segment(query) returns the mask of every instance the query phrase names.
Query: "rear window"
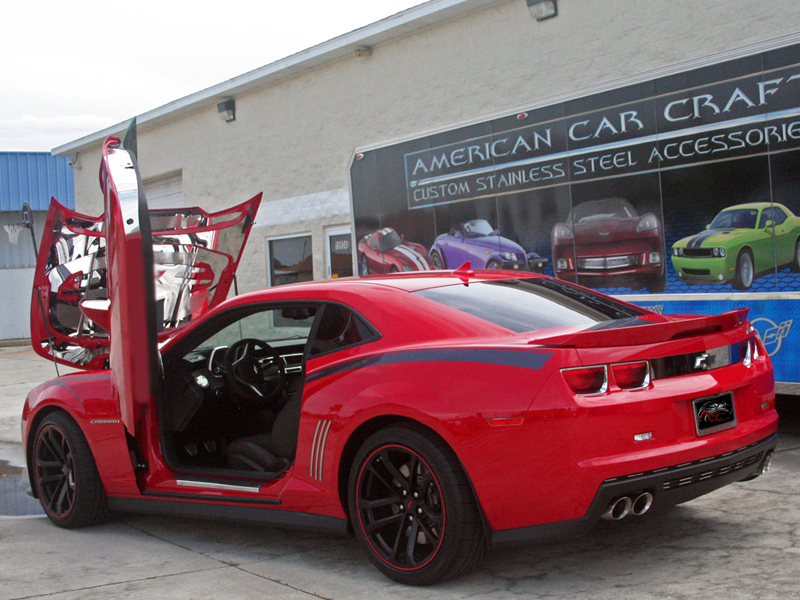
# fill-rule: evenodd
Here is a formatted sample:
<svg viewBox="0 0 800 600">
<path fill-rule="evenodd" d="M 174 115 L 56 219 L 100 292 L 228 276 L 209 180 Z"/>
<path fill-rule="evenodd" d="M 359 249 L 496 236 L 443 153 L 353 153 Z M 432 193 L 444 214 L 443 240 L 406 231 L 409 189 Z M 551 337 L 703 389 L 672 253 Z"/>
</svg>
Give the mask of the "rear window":
<svg viewBox="0 0 800 600">
<path fill-rule="evenodd" d="M 609 321 L 635 318 L 645 314 L 645 312 L 600 295 L 557 280 L 549 279 L 527 279 L 469 283 L 416 291 L 415 294 L 470 314 L 515 332 L 527 332 L 566 326 L 582 326 L 589 327 Z"/>
</svg>

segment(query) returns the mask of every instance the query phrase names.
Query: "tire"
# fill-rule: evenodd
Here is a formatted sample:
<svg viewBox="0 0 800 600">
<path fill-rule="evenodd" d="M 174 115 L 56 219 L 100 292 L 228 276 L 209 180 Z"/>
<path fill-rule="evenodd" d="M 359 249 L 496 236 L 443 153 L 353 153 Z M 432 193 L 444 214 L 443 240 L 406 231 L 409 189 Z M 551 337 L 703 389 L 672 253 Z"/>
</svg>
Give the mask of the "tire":
<svg viewBox="0 0 800 600">
<path fill-rule="evenodd" d="M 500 269 L 501 267 L 500 263 L 496 260 L 495 261 L 494 259 L 489 261 L 486 265 L 486 269 L 492 269 L 490 270 Z"/>
<path fill-rule="evenodd" d="M 77 528 L 89 526 L 106 520 L 109 514 L 105 492 L 89 446 L 80 428 L 70 416 L 63 412 L 56 412 L 46 416 L 37 429 L 33 449 L 33 470 L 37 494 L 47 516 L 54 524 L 64 528 Z"/>
<path fill-rule="evenodd" d="M 431 432 L 411 426 L 392 426 L 374 433 L 361 447 L 354 460 L 349 478 L 348 497 L 350 516 L 358 542 L 377 569 L 392 580 L 409 585 L 429 585 L 466 574 L 478 566 L 486 553 L 487 543 L 479 513 L 471 488 L 458 460 L 448 446 Z"/>
<path fill-rule="evenodd" d="M 752 285 L 755 273 L 752 252 L 748 249 L 742 249 L 737 258 L 735 276 L 733 283 L 733 287 L 738 290 L 748 290 Z"/>
<path fill-rule="evenodd" d="M 365 255 L 362 255 L 362 256 L 359 262 L 360 268 L 360 274 L 361 276 L 365 276 L 369 274 L 368 261 Z"/>
<path fill-rule="evenodd" d="M 434 250 L 430 254 L 432 265 L 434 270 L 442 270 L 446 268 L 443 258 L 438 251 Z"/>
<path fill-rule="evenodd" d="M 800 272 L 800 237 L 796 242 L 794 257 L 791 266 L 792 272 Z"/>
</svg>

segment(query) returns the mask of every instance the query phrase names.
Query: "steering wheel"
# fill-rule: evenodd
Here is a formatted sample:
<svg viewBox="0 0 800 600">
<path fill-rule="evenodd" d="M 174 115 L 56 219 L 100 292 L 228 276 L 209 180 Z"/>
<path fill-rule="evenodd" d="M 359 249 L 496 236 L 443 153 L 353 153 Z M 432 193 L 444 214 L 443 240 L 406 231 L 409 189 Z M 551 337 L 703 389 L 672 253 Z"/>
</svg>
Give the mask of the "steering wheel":
<svg viewBox="0 0 800 600">
<path fill-rule="evenodd" d="M 236 342 L 228 348 L 225 355 L 224 366 L 228 381 L 235 392 L 240 396 L 251 402 L 262 403 L 270 401 L 279 396 L 283 390 L 286 382 L 285 364 L 279 353 L 265 342 L 257 339 L 247 338 Z M 265 364 L 261 361 L 271 358 L 271 363 Z M 261 348 L 263 352 L 256 351 Z"/>
</svg>

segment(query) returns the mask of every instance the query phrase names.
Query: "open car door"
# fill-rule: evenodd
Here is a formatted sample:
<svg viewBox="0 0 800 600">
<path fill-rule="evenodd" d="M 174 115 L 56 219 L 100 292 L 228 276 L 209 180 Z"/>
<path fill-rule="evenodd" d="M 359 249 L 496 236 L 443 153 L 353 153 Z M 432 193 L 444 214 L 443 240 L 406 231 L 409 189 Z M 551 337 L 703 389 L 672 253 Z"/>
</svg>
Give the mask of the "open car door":
<svg viewBox="0 0 800 600">
<path fill-rule="evenodd" d="M 226 299 L 261 198 L 261 194 L 238 206 L 212 214 L 197 208 L 148 210 L 134 154 L 119 147 L 119 139 L 109 138 L 104 144 L 100 178 L 106 212 L 100 217 L 87 217 L 63 207 L 55 199 L 51 202 L 37 263 L 31 308 L 31 343 L 38 354 L 63 364 L 84 369 L 112 368 L 112 382 L 119 397 L 126 426 L 133 432 L 134 403 L 149 401 L 158 370 L 157 340 L 166 338 Z"/>
</svg>

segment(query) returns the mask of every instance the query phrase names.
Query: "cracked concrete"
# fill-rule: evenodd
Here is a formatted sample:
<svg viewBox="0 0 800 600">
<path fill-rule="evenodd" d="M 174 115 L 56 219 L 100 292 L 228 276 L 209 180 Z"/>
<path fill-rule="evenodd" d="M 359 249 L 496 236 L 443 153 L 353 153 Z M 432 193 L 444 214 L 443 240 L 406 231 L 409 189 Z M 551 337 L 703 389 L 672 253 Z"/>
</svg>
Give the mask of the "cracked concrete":
<svg viewBox="0 0 800 600">
<path fill-rule="evenodd" d="M 67 531 L 53 526 L 46 518 L 0 519 L 0 600 L 106 598 L 186 599 L 209 598 L 216 600 L 256 597 L 283 599 L 364 599 L 391 597 L 401 600 L 483 598 L 682 600 L 712 599 L 739 600 L 800 600 L 800 400 L 781 400 L 781 441 L 771 472 L 751 482 L 738 483 L 668 511 L 613 523 L 602 522 L 591 535 L 556 543 L 493 549 L 478 573 L 431 588 L 410 588 L 393 583 L 374 570 L 353 539 L 247 525 L 140 515 L 117 515 L 112 522 L 88 529 Z M 0 357 L 0 431 L 13 430 L 17 438 L 0 438 L 0 460 L 19 462 L 17 421 L 24 396 L 35 383 L 52 376 L 53 366 L 33 356 L 14 356 L 9 363 L 7 352 Z M 13 400 L 5 392 L 28 386 Z M 30 384 L 15 382 L 15 378 L 34 379 Z"/>
</svg>

